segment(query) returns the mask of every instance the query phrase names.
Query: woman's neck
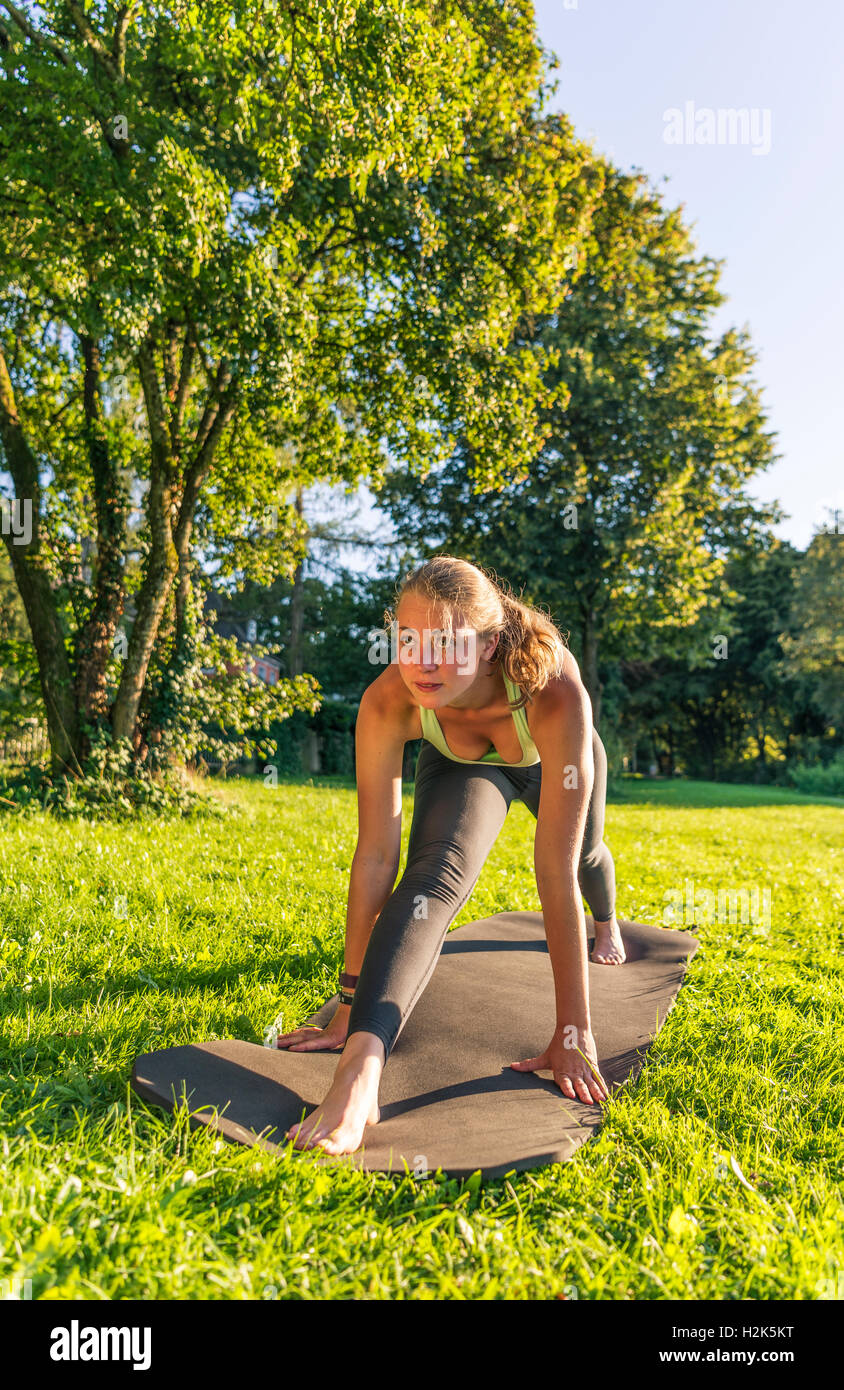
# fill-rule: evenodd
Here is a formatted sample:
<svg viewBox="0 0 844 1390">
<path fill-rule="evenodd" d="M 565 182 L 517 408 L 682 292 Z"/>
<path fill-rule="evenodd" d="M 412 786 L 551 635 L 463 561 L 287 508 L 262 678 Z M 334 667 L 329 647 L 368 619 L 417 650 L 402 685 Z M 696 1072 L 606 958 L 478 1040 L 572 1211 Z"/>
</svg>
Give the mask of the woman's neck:
<svg viewBox="0 0 844 1390">
<path fill-rule="evenodd" d="M 499 665 L 495 666 L 482 660 L 478 673 L 467 689 L 448 703 L 446 708 L 481 710 L 499 701 L 502 694 L 506 694 L 506 689 Z"/>
</svg>

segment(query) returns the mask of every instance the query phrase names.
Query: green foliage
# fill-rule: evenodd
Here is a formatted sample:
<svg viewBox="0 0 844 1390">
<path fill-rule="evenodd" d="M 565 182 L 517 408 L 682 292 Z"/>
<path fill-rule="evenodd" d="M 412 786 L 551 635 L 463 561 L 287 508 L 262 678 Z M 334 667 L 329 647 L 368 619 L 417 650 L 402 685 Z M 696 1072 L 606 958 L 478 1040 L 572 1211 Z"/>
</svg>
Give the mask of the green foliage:
<svg viewBox="0 0 844 1390">
<path fill-rule="evenodd" d="M 323 691 L 356 703 L 379 670 L 368 661 L 369 632 L 382 626 L 384 610 L 393 597 L 394 579 L 368 576 L 340 569 L 330 583 L 312 574 L 305 577 L 302 586 L 302 631 L 300 657 L 303 668 L 312 675 Z M 225 610 L 227 615 L 253 618 L 256 622 L 258 639 L 280 660 L 285 677 L 291 675 L 292 584 L 280 579 L 267 588 L 248 583 L 241 594 L 233 595 Z"/>
<path fill-rule="evenodd" d="M 267 762 L 268 766 L 275 767 L 281 776 L 299 776 L 310 773 L 310 767 L 306 765 L 310 743 L 309 734 L 313 723 L 302 713 L 297 711 L 284 724 L 271 727 L 271 747 Z"/>
<path fill-rule="evenodd" d="M 801 677 L 811 693 L 815 704 L 823 711 L 826 722 L 844 736 L 844 593 L 844 536 L 836 530 L 819 530 L 813 537 L 800 567 L 794 592 L 789 627 L 782 639 L 784 654 L 783 668 L 789 675 Z"/>
<path fill-rule="evenodd" d="M 74 334 L 83 330 L 108 343 L 120 401 L 134 400 L 134 354 L 148 333 L 191 322 L 213 362 L 219 349 L 236 369 L 242 407 L 208 502 L 231 524 L 241 500 L 258 517 L 278 476 L 277 447 L 293 442 L 295 477 L 354 477 L 383 465 L 382 440 L 395 458 L 430 460 L 458 422 L 467 429 L 491 474 L 535 439 L 536 353 L 510 351 L 511 331 L 524 309 L 539 309 L 562 282 L 566 256 L 600 189 L 600 177 L 563 118 L 538 116 L 545 89 L 530 8 L 510 8 L 505 22 L 496 3 L 334 5 L 329 25 L 317 0 L 269 16 L 263 2 L 245 0 L 231 24 L 231 5 L 212 0 L 200 12 L 180 2 L 130 19 L 120 71 L 65 18 L 60 2 L 41 6 L 42 33 L 63 33 L 57 47 L 82 61 L 63 64 L 51 46 L 32 42 L 11 25 L 4 89 L 6 224 L 16 234 L 9 278 L 38 291 L 30 307 L 13 290 L 6 305 L 24 331 L 38 312 L 63 316 Z M 39 353 L 28 364 L 40 389 L 26 405 L 29 427 L 43 431 L 50 393 L 67 391 L 74 355 Z M 54 439 L 57 445 L 80 419 L 75 402 Z M 50 189 L 71 178 L 73 196 L 53 202 Z M 85 461 L 77 446 L 73 471 L 82 483 Z"/>
<path fill-rule="evenodd" d="M 673 639 L 672 647 L 685 655 L 661 654 L 649 661 L 621 660 L 622 692 L 615 702 L 614 715 L 629 751 L 642 744 L 645 764 L 657 758 L 693 777 L 786 782 L 789 762 L 810 754 L 816 740 L 825 746 L 830 740 L 823 712 L 813 700 L 806 682 L 783 662 L 783 648 L 797 583 L 806 557 L 789 545 L 770 539 L 766 545 L 735 546 L 727 559 L 721 579 L 695 621 Z"/>
<path fill-rule="evenodd" d="M 295 711 L 315 713 L 321 701 L 318 684 L 311 675 L 303 675 L 268 685 L 254 673 L 254 661 L 271 653 L 264 645 L 256 642 L 245 648 L 233 638 L 223 638 L 201 617 L 202 595 L 197 586 L 186 604 L 183 624 L 173 632 L 171 641 L 160 641 L 148 683 L 148 697 L 139 719 L 153 769 L 182 764 L 232 762 L 270 753 L 272 725 L 289 718 Z"/>
<path fill-rule="evenodd" d="M 320 774 L 350 778 L 354 776 L 354 728 L 358 711 L 358 704 L 328 699 L 311 718 L 299 711 L 281 725 L 274 725 L 270 732 L 271 747 L 267 759 L 268 765 L 276 767 L 279 773 L 285 775 L 301 775 L 312 771 L 307 763 L 312 734 L 318 741 Z"/>
<path fill-rule="evenodd" d="M 195 815 L 218 816 L 225 814 L 225 808 L 215 799 L 204 794 L 178 771 L 168 769 L 156 771 L 138 766 L 130 746 L 124 743 L 114 744 L 107 732 L 101 731 L 92 741 L 90 752 L 76 776 L 51 774 L 39 767 L 4 775 L 0 770 L 0 802 L 22 811 L 46 811 L 59 818 L 93 818 L 100 820 L 126 821 L 137 817 L 163 819 Z"/>
<path fill-rule="evenodd" d="M 314 722 L 315 730 L 320 739 L 320 755 L 321 769 L 324 773 L 352 777 L 355 771 L 354 748 L 354 728 L 358 711 L 357 705 L 337 702 L 325 702 Z"/>
<path fill-rule="evenodd" d="M 840 750 L 833 759 L 824 764 L 796 763 L 788 769 L 788 782 L 802 792 L 817 795 L 844 797 L 844 750 Z"/>
</svg>

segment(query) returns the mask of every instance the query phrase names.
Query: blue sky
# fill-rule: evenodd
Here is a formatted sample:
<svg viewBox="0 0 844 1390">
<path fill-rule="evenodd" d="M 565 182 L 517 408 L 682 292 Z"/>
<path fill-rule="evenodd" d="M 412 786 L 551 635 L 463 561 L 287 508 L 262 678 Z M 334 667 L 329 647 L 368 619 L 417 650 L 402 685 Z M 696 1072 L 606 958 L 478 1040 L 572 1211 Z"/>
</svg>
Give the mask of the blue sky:
<svg viewBox="0 0 844 1390">
<path fill-rule="evenodd" d="M 720 285 L 729 298 L 714 321 L 717 328 L 748 325 L 759 358 L 755 372 L 782 460 L 757 477 L 747 490 L 759 498 L 779 500 L 790 517 L 775 530 L 802 548 L 822 521 L 824 505 L 839 506 L 844 527 L 844 360 L 842 345 L 844 292 L 839 262 L 844 220 L 844 9 L 839 0 L 697 0 L 535 0 L 537 27 L 542 43 L 559 55 L 558 90 L 552 106 L 570 114 L 576 130 L 623 168 L 637 166 L 648 174 L 670 206 L 681 204 L 701 252 L 725 261 Z M 667 110 L 683 112 L 683 130 L 707 132 L 705 111 L 748 110 L 748 143 L 667 143 Z"/>
</svg>

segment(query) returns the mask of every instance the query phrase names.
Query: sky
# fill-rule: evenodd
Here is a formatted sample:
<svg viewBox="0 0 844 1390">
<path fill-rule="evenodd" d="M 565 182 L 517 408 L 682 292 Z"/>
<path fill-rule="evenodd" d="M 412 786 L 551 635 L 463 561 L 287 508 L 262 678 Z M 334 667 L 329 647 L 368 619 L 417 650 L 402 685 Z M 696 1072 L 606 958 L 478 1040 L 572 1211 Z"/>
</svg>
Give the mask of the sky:
<svg viewBox="0 0 844 1390">
<path fill-rule="evenodd" d="M 763 502 L 778 501 L 786 515 L 773 531 L 802 550 L 837 507 L 839 529 L 844 530 L 844 280 L 839 266 L 844 232 L 844 5 L 839 0 L 535 0 L 537 31 L 543 46 L 558 56 L 558 90 L 549 107 L 568 113 L 578 133 L 623 169 L 638 168 L 648 175 L 668 206 L 680 206 L 700 252 L 723 262 L 720 287 L 727 300 L 712 320 L 712 332 L 746 326 L 757 355 L 755 375 L 779 460 L 747 483 L 747 493 Z M 364 529 L 385 528 L 366 486 L 359 489 Z M 729 119 L 719 112 L 747 111 L 746 138 L 729 143 Z M 357 552 L 347 563 L 371 570 L 373 553 Z M 681 112 L 680 129 L 666 113 Z"/>
<path fill-rule="evenodd" d="M 778 499 L 788 516 L 774 531 L 803 549 L 825 517 L 824 506 L 839 507 L 838 526 L 844 531 L 844 284 L 840 264 L 844 227 L 844 5 L 835 0 L 607 0 L 535 0 L 538 37 L 559 57 L 558 90 L 550 106 L 571 116 L 575 129 L 624 170 L 637 166 L 650 176 L 668 206 L 682 205 L 700 252 L 724 262 L 720 285 L 728 300 L 713 319 L 715 330 L 747 326 L 758 357 L 755 374 L 781 459 L 749 484 L 748 493 L 766 501 Z M 718 112 L 747 110 L 747 139 L 729 144 L 729 119 L 723 116 L 718 144 Z"/>
</svg>

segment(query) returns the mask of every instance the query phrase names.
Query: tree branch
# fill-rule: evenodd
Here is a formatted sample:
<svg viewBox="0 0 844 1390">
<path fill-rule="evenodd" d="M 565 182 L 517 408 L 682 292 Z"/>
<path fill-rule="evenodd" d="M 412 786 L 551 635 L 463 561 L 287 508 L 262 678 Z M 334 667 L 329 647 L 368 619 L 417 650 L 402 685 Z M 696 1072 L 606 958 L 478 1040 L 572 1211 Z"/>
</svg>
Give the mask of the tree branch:
<svg viewBox="0 0 844 1390">
<path fill-rule="evenodd" d="M 47 48 L 53 52 L 65 66 L 70 66 L 71 60 L 54 38 L 40 32 L 32 26 L 24 12 L 8 0 L 1 0 L 10 17 L 22 32 L 38 47 Z"/>
<path fill-rule="evenodd" d="M 194 357 L 194 349 L 191 339 L 191 332 L 189 326 L 186 331 L 182 351 L 179 378 L 176 394 L 171 414 L 171 437 L 174 453 L 178 452 L 179 448 L 189 387 L 192 373 Z"/>
<path fill-rule="evenodd" d="M 176 350 L 177 341 L 176 334 L 177 324 L 172 320 L 167 320 L 163 349 L 163 366 L 166 391 L 168 400 L 172 401 L 175 395 L 177 382 L 177 373 Z"/>
<path fill-rule="evenodd" d="M 117 75 L 113 56 L 105 46 L 88 21 L 79 4 L 72 0 L 66 0 L 68 10 L 82 38 L 102 65 L 113 77 Z"/>
<path fill-rule="evenodd" d="M 123 545 L 125 537 L 127 503 L 121 487 L 118 470 L 110 453 L 102 406 L 100 344 L 88 335 L 80 335 L 84 364 L 84 403 L 85 427 L 92 478 L 97 528 L 97 565 L 93 604 L 87 618 L 78 625 L 76 645 L 76 689 L 80 711 L 90 718 L 101 718 L 107 709 L 106 672 L 114 636 L 125 602 Z"/>
<path fill-rule="evenodd" d="M 139 372 L 146 404 L 152 448 L 152 465 L 162 473 L 165 482 L 169 483 L 172 464 L 172 456 L 166 422 L 166 414 L 154 361 L 152 340 L 148 337 L 142 344 L 138 352 Z"/>
<path fill-rule="evenodd" d="M 226 391 L 232 379 L 232 374 L 230 365 L 226 359 L 221 359 L 203 415 L 198 427 L 194 443 L 194 460 L 201 456 L 209 436 L 215 424 Z"/>
<path fill-rule="evenodd" d="M 128 26 L 134 16 L 139 0 L 132 0 L 133 3 L 121 5 L 117 17 L 112 44 L 112 57 L 117 77 L 121 82 L 125 75 L 126 38 Z"/>
</svg>

